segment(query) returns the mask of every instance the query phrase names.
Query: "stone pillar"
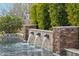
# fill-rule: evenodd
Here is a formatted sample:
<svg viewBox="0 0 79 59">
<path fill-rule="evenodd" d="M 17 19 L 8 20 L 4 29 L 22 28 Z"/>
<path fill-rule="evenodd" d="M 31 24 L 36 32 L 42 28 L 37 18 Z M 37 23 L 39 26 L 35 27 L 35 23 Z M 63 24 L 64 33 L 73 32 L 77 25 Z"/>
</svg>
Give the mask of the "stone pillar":
<svg viewBox="0 0 79 59">
<path fill-rule="evenodd" d="M 36 25 L 32 24 L 28 24 L 30 25 L 24 25 L 24 39 L 27 40 L 28 40 L 29 30 L 29 29 L 33 28 L 36 29 Z"/>
<path fill-rule="evenodd" d="M 54 42 L 54 46 L 53 49 L 54 47 L 54 52 L 60 54 L 64 49 L 65 48 L 79 48 L 79 26 L 64 26 L 60 27 L 54 27 L 53 30 L 53 36 L 54 40 L 53 44 Z"/>
</svg>

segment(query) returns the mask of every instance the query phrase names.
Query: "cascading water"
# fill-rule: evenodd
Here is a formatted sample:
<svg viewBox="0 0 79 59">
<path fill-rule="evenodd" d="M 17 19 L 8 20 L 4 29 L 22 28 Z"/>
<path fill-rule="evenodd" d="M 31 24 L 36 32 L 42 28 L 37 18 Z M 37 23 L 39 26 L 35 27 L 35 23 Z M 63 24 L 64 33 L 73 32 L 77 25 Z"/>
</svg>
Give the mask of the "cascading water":
<svg viewBox="0 0 79 59">
<path fill-rule="evenodd" d="M 37 33 L 35 36 L 34 45 L 38 47 L 39 48 L 40 47 L 40 49 L 37 50 L 39 54 L 42 55 L 44 55 L 43 50 L 40 46 L 43 45 L 42 44 L 41 39 L 42 41 L 41 37 L 41 33 Z M 36 51 L 35 49 L 34 51 Z M 40 52 L 41 53 L 39 53 L 39 52 Z"/>
<path fill-rule="evenodd" d="M 42 49 L 44 45 L 46 40 L 47 40 L 47 36 L 46 38 L 45 35 L 42 43 L 42 47 L 41 45 Z"/>
<path fill-rule="evenodd" d="M 31 47 L 35 47 L 34 43 L 35 37 L 34 36 L 34 32 L 30 32 L 29 35 L 27 42 L 27 44 L 31 46 Z"/>
<path fill-rule="evenodd" d="M 7 35 L 6 33 L 5 35 L 0 37 L 0 42 L 4 42 L 3 44 L 2 43 L 0 43 L 0 56 L 52 56 L 52 53 L 51 52 L 43 49 L 41 47 L 36 46 L 39 45 L 38 41 L 41 41 L 41 34 L 37 33 L 35 37 L 33 32 L 32 32 L 29 34 L 29 37 L 27 43 L 21 38 L 21 36 L 15 34 L 9 34 Z M 31 45 L 31 42 L 34 43 L 34 45 Z M 29 43 L 29 45 L 27 43 Z M 49 54 L 48 52 L 50 52 Z M 6 42 L 6 43 L 5 43 Z M 40 44 L 41 44 L 41 43 Z M 47 53 L 46 52 L 47 52 Z"/>
<path fill-rule="evenodd" d="M 27 43 L 32 44 L 33 44 L 35 37 L 34 39 L 34 34 L 35 33 L 31 32 L 30 31 Z"/>
<path fill-rule="evenodd" d="M 43 38 L 42 47 L 41 45 L 42 49 L 45 45 L 46 47 L 46 40 L 49 40 L 49 35 L 45 34 Z"/>
<path fill-rule="evenodd" d="M 37 46 L 41 45 L 40 40 L 41 42 L 41 34 L 39 33 L 38 32 L 35 36 L 34 45 L 38 45 Z"/>
</svg>

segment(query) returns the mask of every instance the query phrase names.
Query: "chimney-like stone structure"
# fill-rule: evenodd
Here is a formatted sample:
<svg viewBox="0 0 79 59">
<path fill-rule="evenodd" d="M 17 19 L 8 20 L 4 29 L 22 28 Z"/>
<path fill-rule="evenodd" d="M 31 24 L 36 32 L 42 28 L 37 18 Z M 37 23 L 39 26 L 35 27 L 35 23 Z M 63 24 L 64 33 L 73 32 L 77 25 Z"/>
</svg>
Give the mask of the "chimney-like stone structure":
<svg viewBox="0 0 79 59">
<path fill-rule="evenodd" d="M 53 40 L 54 38 L 53 45 L 53 49 L 55 53 L 61 54 L 63 52 L 64 48 L 74 48 L 78 49 L 79 47 L 79 26 L 64 26 L 60 27 L 53 27 Z"/>
</svg>

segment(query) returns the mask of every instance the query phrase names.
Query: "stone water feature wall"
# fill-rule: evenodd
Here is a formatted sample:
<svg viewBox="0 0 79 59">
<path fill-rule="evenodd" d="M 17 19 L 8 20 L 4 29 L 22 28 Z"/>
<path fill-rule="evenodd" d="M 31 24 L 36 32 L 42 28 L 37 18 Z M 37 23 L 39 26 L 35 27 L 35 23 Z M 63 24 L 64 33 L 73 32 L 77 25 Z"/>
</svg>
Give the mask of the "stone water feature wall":
<svg viewBox="0 0 79 59">
<path fill-rule="evenodd" d="M 35 45 L 39 45 L 44 48 L 48 48 L 49 49 L 55 53 L 59 54 L 63 54 L 64 49 L 67 48 L 72 48 L 79 49 L 79 26 L 62 26 L 60 27 L 52 27 L 54 28 L 50 31 L 45 30 L 33 29 L 29 29 L 29 37 L 31 38 L 27 38 L 30 40 L 27 40 L 31 43 L 34 43 Z"/>
<path fill-rule="evenodd" d="M 33 44 L 42 48 L 45 48 L 51 51 L 53 51 L 53 31 L 42 30 L 36 29 L 29 29 L 29 34 L 28 43 Z"/>
</svg>

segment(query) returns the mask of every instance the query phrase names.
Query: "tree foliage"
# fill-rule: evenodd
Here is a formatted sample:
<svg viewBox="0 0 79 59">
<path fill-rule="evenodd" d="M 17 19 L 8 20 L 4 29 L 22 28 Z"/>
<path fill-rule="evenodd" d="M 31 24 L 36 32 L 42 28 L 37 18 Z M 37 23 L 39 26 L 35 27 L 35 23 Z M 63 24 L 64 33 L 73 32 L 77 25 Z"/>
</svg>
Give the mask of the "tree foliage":
<svg viewBox="0 0 79 59">
<path fill-rule="evenodd" d="M 66 9 L 66 5 L 62 3 L 61 4 L 57 4 L 58 6 L 58 15 L 57 16 L 59 23 L 60 26 L 68 26 L 69 25 L 67 15 Z"/>
<path fill-rule="evenodd" d="M 70 25 L 75 26 L 79 26 L 79 4 L 67 4 L 66 7 L 67 5 L 67 10 L 66 8 L 68 16 L 68 20 L 70 24 Z"/>
<path fill-rule="evenodd" d="M 33 24 L 37 24 L 37 5 L 36 4 L 32 4 L 32 6 L 30 8 L 30 17 L 31 21 Z"/>
<path fill-rule="evenodd" d="M 31 17 L 32 23 L 37 24 L 40 29 L 49 29 L 50 27 L 50 21 L 48 9 L 49 9 L 48 4 L 44 4 L 40 3 L 42 4 L 36 4 L 34 5 L 33 3 L 31 10 L 31 15 L 30 13 Z"/>
<path fill-rule="evenodd" d="M 0 29 L 1 33 L 2 31 L 6 33 L 14 33 L 18 31 L 20 28 L 21 30 L 22 24 L 22 19 L 20 18 L 19 17 L 6 15 L 7 16 L 1 16 L 0 19 Z"/>
<path fill-rule="evenodd" d="M 48 9 L 49 9 L 48 5 L 50 4 L 37 4 L 37 12 L 38 18 L 37 19 L 38 23 L 38 27 L 41 29 L 49 29 L 50 27 L 50 21 Z"/>
<path fill-rule="evenodd" d="M 51 25 L 54 26 L 58 26 L 59 25 L 57 16 L 58 14 L 58 5 L 56 4 L 50 4 L 49 7 L 49 12 L 51 21 Z"/>
<path fill-rule="evenodd" d="M 51 20 L 51 25 L 54 26 L 65 26 L 69 25 L 67 17 L 66 7 L 65 4 L 50 4 L 49 9 L 50 16 Z"/>
<path fill-rule="evenodd" d="M 32 23 L 37 24 L 40 29 L 48 29 L 54 26 L 79 26 L 79 4 L 67 4 L 63 3 L 57 4 L 55 3 L 51 4 L 53 3 L 49 4 L 32 4 L 30 18 L 31 16 Z"/>
</svg>

